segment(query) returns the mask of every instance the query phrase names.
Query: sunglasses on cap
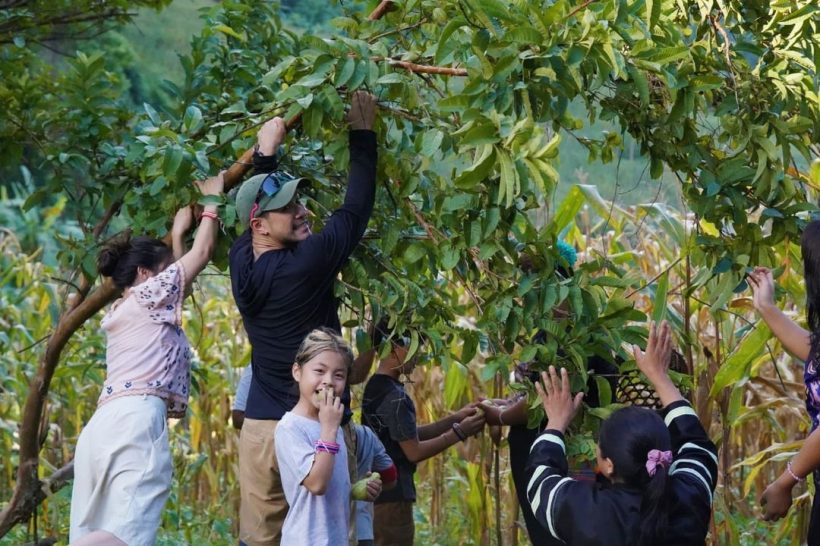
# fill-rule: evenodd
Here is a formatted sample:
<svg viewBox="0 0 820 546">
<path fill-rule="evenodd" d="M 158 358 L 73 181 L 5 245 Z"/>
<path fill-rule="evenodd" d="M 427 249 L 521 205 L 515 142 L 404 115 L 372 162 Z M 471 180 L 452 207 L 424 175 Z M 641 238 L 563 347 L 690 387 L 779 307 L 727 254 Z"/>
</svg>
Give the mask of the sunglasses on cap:
<svg viewBox="0 0 820 546">
<path fill-rule="evenodd" d="M 261 200 L 263 196 L 272 197 L 277 194 L 286 183 L 295 178 L 289 173 L 282 170 L 269 173 L 260 185 L 250 212 L 249 219 L 255 218 L 259 208 Z M 287 206 L 281 208 L 286 208 Z"/>
</svg>

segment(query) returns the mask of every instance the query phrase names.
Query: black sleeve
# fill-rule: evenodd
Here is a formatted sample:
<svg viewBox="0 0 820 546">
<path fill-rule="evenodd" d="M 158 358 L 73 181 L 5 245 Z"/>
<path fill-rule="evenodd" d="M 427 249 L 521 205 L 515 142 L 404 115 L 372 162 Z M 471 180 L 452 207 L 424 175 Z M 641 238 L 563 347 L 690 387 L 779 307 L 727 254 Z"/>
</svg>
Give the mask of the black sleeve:
<svg viewBox="0 0 820 546">
<path fill-rule="evenodd" d="M 376 136 L 373 131 L 363 130 L 352 130 L 349 134 L 350 166 L 347 189 L 343 205 L 333 213 L 320 233 L 310 237 L 296 248 L 302 259 L 301 263 L 307 267 L 323 266 L 335 270 L 340 269 L 362 237 L 372 213 L 375 199 L 375 188 L 377 155 Z"/>
<path fill-rule="evenodd" d="M 668 474 L 675 478 L 679 496 L 691 499 L 698 499 L 711 511 L 712 496 L 716 487 L 718 463 L 716 446 L 709 438 L 694 410 L 686 401 L 681 400 L 673 403 L 663 409 L 662 415 L 671 435 L 674 460 Z"/>
<path fill-rule="evenodd" d="M 597 512 L 598 499 L 593 485 L 567 477 L 568 471 L 563 434 L 555 430 L 548 429 L 537 438 L 531 447 L 526 469 L 527 489 L 527 498 L 533 513 L 538 521 L 553 537 L 566 543 L 583 542 L 583 536 L 590 528 L 589 522 L 584 520 Z"/>
<path fill-rule="evenodd" d="M 253 164 L 254 174 L 267 174 L 276 170 L 278 165 L 278 160 L 276 154 L 265 156 L 256 151 L 253 153 Z"/>
</svg>

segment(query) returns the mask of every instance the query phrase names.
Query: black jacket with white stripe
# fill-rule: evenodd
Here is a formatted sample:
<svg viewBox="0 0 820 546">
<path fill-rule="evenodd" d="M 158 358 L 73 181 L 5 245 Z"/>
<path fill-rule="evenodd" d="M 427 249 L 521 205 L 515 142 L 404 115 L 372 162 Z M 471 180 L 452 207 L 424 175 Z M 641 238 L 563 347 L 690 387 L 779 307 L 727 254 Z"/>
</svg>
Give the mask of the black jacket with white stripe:
<svg viewBox="0 0 820 546">
<path fill-rule="evenodd" d="M 527 467 L 527 497 L 538 521 L 556 538 L 572 546 L 616 546 L 633 544 L 637 541 L 640 519 L 641 491 L 620 485 L 607 487 L 594 483 L 577 481 L 567 477 L 568 469 L 562 433 L 547 429 L 532 445 Z M 670 432 L 674 459 L 669 471 L 674 499 L 669 519 L 669 531 L 663 544 L 671 546 L 691 546 L 704 544 L 710 519 L 712 499 L 717 477 L 717 449 L 706 433 L 695 412 L 686 401 L 677 401 L 664 408 L 661 413 Z"/>
</svg>

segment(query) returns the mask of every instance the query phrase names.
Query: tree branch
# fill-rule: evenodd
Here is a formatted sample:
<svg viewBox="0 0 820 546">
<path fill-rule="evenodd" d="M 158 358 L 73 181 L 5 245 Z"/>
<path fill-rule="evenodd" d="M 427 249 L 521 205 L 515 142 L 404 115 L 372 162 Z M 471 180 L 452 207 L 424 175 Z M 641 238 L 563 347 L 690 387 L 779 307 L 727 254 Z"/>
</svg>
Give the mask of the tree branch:
<svg viewBox="0 0 820 546">
<path fill-rule="evenodd" d="M 395 4 L 393 0 L 382 0 L 376 8 L 372 11 L 368 17 L 369 20 L 373 21 L 381 19 L 384 15 L 390 11 L 392 11 L 396 8 Z"/>
<path fill-rule="evenodd" d="M 19 432 L 19 462 L 16 487 L 10 501 L 0 514 L 0 537 L 4 536 L 16 524 L 27 521 L 40 501 L 39 494 L 41 483 L 38 477 L 39 457 L 39 428 L 51 380 L 59 360 L 61 352 L 70 338 L 86 321 L 114 299 L 119 292 L 108 278 L 78 306 L 62 313 L 56 327 L 47 344 L 36 375 L 31 382 L 22 415 Z"/>
</svg>

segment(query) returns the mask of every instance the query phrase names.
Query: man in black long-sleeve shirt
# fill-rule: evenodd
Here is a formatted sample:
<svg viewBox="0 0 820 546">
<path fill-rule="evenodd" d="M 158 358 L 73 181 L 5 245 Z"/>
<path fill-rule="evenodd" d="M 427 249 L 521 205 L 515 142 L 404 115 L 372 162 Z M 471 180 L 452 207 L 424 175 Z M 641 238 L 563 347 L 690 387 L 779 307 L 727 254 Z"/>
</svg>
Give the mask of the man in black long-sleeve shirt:
<svg viewBox="0 0 820 546">
<path fill-rule="evenodd" d="M 232 290 L 251 344 L 253 374 L 240 441 L 239 457 L 241 498 L 240 515 L 240 540 L 249 546 L 277 544 L 287 508 L 279 479 L 273 443 L 275 426 L 280 418 L 296 404 L 298 397 L 291 371 L 298 345 L 310 331 L 320 326 L 340 330 L 336 299 L 333 295 L 334 280 L 365 231 L 375 200 L 376 137 L 372 130 L 375 114 L 375 97 L 358 91 L 352 98 L 349 116 L 350 173 L 348 187 L 343 205 L 333 213 L 320 233 L 312 235 L 306 209 L 298 200 L 297 189 L 300 181 L 286 176 L 260 174 L 247 180 L 237 195 L 237 214 L 250 227 L 233 245 L 230 252 Z M 284 123 L 278 118 L 269 122 L 260 130 L 258 147 L 254 162 L 257 169 L 275 169 L 274 153 L 285 136 Z"/>
</svg>

